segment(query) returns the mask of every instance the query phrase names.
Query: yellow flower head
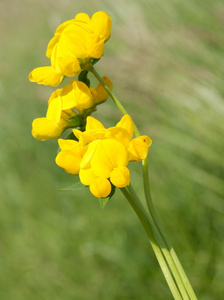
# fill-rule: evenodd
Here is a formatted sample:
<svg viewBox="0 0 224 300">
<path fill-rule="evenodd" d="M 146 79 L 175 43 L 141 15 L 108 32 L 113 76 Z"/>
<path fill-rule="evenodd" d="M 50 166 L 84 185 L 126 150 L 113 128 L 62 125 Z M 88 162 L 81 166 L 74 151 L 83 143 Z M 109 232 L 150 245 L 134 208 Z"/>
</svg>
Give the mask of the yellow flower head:
<svg viewBox="0 0 224 300">
<path fill-rule="evenodd" d="M 111 190 L 111 186 L 110 182 L 114 185 L 118 187 L 124 187 L 130 184 L 130 173 L 126 166 L 127 166 L 128 162 L 128 154 L 126 148 L 119 142 L 115 140 L 111 139 L 106 139 L 104 140 L 95 140 L 89 145 L 80 165 L 80 172 L 79 174 L 80 180 L 84 185 L 88 185 L 90 187 L 90 191 L 97 197 L 106 197 L 110 194 Z M 103 192 L 101 185 L 103 182 Z"/>
<path fill-rule="evenodd" d="M 29 75 L 29 81 L 52 86 L 56 86 L 61 83 L 65 76 L 73 77 L 81 72 L 81 68 L 90 62 L 92 58 L 99 59 L 104 53 L 104 43 L 109 39 L 111 30 L 111 17 L 105 12 L 99 11 L 93 15 L 91 19 L 88 15 L 83 13 L 79 14 L 72 20 L 67 21 L 61 24 L 57 29 L 54 36 L 50 41 L 47 48 L 46 55 L 51 61 L 51 66 L 47 66 L 34 69 Z"/>
<path fill-rule="evenodd" d="M 94 106 L 94 101 L 96 97 L 97 93 L 95 89 L 92 87 L 88 88 L 88 86 L 84 83 L 80 81 L 74 80 L 69 84 L 65 86 L 62 90 L 61 96 L 62 98 L 62 109 L 65 110 L 69 109 L 74 108 L 80 112 L 81 114 L 83 110 L 88 109 Z"/>
<path fill-rule="evenodd" d="M 53 139 L 59 137 L 66 128 L 71 126 L 71 122 L 68 117 L 74 116 L 75 112 L 71 110 L 63 111 L 62 110 L 62 100 L 61 95 L 62 89 L 59 89 L 54 92 L 51 96 L 48 102 L 48 108 L 47 112 L 46 117 L 34 119 L 33 123 L 32 124 L 32 133 L 33 137 L 39 140 L 43 141 L 49 139 Z"/>
<path fill-rule="evenodd" d="M 63 148 L 60 146 L 62 150 L 58 155 L 56 159 L 56 163 L 65 169 L 68 173 L 77 174 L 79 173 L 80 180 L 84 185 L 89 186 L 91 193 L 97 197 L 107 197 L 110 193 L 112 189 L 111 183 L 112 184 L 117 187 L 121 188 L 129 185 L 130 179 L 130 173 L 127 167 L 129 160 L 141 160 L 146 158 L 151 141 L 151 139 L 147 136 L 142 136 L 132 139 L 133 133 L 133 125 L 131 117 L 129 115 L 125 115 L 116 126 L 106 129 L 99 121 L 92 117 L 87 117 L 86 130 L 83 132 L 73 128 L 73 133 L 79 141 L 63 141 L 67 146 Z M 71 151 L 71 146 L 76 150 Z"/>
</svg>

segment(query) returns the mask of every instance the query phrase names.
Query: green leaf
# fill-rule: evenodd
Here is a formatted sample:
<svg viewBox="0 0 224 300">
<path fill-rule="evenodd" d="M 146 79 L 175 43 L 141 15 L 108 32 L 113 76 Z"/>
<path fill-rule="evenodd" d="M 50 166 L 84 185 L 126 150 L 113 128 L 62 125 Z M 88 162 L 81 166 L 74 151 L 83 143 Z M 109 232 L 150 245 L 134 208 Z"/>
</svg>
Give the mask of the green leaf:
<svg viewBox="0 0 224 300">
<path fill-rule="evenodd" d="M 79 181 L 65 188 L 61 189 L 61 191 L 72 191 L 81 190 L 87 187 L 84 185 Z"/>
</svg>

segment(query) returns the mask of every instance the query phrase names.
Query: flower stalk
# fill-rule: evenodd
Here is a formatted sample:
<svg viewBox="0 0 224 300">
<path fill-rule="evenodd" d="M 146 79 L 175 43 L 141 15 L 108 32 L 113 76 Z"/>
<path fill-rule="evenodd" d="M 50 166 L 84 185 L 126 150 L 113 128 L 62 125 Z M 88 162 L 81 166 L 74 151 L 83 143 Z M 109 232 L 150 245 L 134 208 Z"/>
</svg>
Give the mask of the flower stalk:
<svg viewBox="0 0 224 300">
<path fill-rule="evenodd" d="M 173 277 L 167 264 L 160 247 L 159 246 L 156 239 L 152 229 L 150 217 L 149 216 L 146 212 L 140 200 L 131 193 L 129 188 L 122 188 L 121 191 L 130 204 L 134 210 L 140 221 L 148 237 L 159 264 L 164 276 L 166 281 L 175 300 L 181 300 L 182 298 L 173 278 Z"/>
<path fill-rule="evenodd" d="M 167 274 L 164 268 L 163 264 L 166 263 L 172 274 L 175 279 L 176 285 L 181 294 L 181 299 L 188 300 L 197 300 L 197 298 L 192 287 L 182 266 L 173 248 L 170 243 L 166 234 L 159 220 L 154 207 L 152 200 L 150 189 L 148 169 L 148 162 L 147 157 L 142 161 L 144 190 L 145 196 L 146 201 L 151 218 L 152 218 L 150 223 L 148 215 L 146 218 L 147 220 L 147 226 L 145 224 L 146 221 L 142 221 L 143 216 L 142 209 L 136 208 L 137 203 L 141 203 L 140 201 L 134 201 L 133 198 L 136 200 L 137 196 L 131 186 L 129 186 L 129 192 L 132 192 L 128 194 L 121 189 L 125 197 L 126 197 L 138 216 L 144 228 L 149 236 L 147 227 L 148 226 L 151 226 L 151 231 L 152 229 L 156 233 L 154 237 L 154 241 L 156 241 L 158 248 L 159 246 L 166 260 L 161 260 L 161 258 L 155 250 L 150 236 L 150 240 L 151 244 L 158 260 L 162 271 L 166 279 Z M 122 114 L 127 114 L 127 111 L 119 100 L 103 80 L 93 66 L 90 70 L 92 73 L 105 89 L 108 93 Z M 177 294 L 174 289 L 170 280 L 170 278 L 167 282 L 170 289 L 176 300 Z M 134 132 L 136 136 L 141 135 L 135 123 L 133 121 Z"/>
</svg>

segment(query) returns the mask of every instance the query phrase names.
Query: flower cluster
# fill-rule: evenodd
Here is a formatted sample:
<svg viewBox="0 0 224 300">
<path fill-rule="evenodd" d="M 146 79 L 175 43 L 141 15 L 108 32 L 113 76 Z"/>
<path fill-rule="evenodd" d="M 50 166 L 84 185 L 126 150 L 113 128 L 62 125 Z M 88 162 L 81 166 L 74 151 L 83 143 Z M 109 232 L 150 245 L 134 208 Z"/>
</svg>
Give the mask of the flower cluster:
<svg viewBox="0 0 224 300">
<path fill-rule="evenodd" d="M 53 86 L 57 86 L 61 83 L 65 76 L 72 77 L 79 75 L 82 69 L 88 69 L 88 65 L 91 64 L 92 59 L 100 59 L 104 53 L 104 43 L 109 39 L 111 30 L 111 17 L 105 12 L 99 11 L 94 14 L 91 19 L 87 14 L 83 13 L 77 14 L 74 19 L 62 23 L 57 29 L 54 36 L 50 41 L 47 48 L 46 55 L 51 61 L 51 66 L 46 66 L 37 68 L 32 71 L 29 76 L 29 80 L 41 84 Z"/>
<path fill-rule="evenodd" d="M 67 128 L 73 128 L 72 132 L 64 139 L 59 139 L 59 146 L 61 150 L 56 157 L 56 164 L 72 175 L 78 175 L 82 184 L 89 187 L 92 194 L 97 197 L 102 198 L 109 196 L 115 186 L 121 188 L 130 184 L 130 173 L 127 167 L 129 161 L 139 161 L 146 158 L 151 141 L 148 136 L 141 136 L 133 139 L 133 123 L 131 117 L 126 114 L 116 126 L 107 129 L 98 121 L 90 116 L 96 109 L 97 105 L 102 104 L 108 97 L 113 85 L 105 75 L 96 88 L 91 87 L 88 73 L 93 70 L 93 65 L 100 59 L 104 52 L 104 43 L 110 38 L 111 20 L 107 13 L 101 11 L 96 13 L 90 18 L 87 14 L 81 13 L 76 15 L 74 19 L 62 23 L 57 29 L 54 36 L 49 42 L 46 54 L 51 60 L 51 65 L 34 69 L 29 76 L 30 81 L 45 85 L 56 86 L 60 84 L 65 76 L 72 77 L 78 74 L 78 79 L 74 79 L 62 88 L 55 90 L 49 99 L 46 117 L 36 118 L 32 124 L 32 135 L 37 139 L 42 141 L 59 137 Z"/>
<path fill-rule="evenodd" d="M 105 128 L 99 121 L 92 117 L 87 117 L 86 130 L 83 132 L 77 129 L 73 129 L 73 132 L 77 140 L 69 140 L 59 139 L 59 145 L 61 149 L 56 158 L 57 165 L 65 169 L 66 172 L 76 175 L 79 174 L 80 181 L 85 185 L 89 187 L 92 194 L 97 197 L 106 197 L 111 193 L 112 187 L 111 185 L 121 188 L 130 184 L 130 173 L 127 167 L 129 161 L 139 161 L 145 159 L 147 155 L 149 146 L 151 145 L 151 139 L 147 136 L 142 136 L 132 139 L 133 135 L 133 125 L 131 117 L 129 115 L 125 115 L 117 125 L 108 129 Z"/>
<path fill-rule="evenodd" d="M 79 126 L 84 128 L 86 116 L 90 115 L 96 108 L 97 105 L 104 102 L 109 96 L 107 92 L 103 88 L 99 83 L 95 90 L 92 86 L 88 87 L 83 81 L 73 80 L 70 84 L 66 85 L 63 89 L 58 89 L 54 92 L 52 94 L 48 102 L 48 108 L 47 112 L 46 117 L 38 118 L 33 121 L 32 126 L 32 134 L 36 139 L 41 140 L 53 139 L 58 137 L 62 134 L 65 129 Z M 106 76 L 102 77 L 109 87 L 112 88 L 112 84 L 110 80 Z"/>
</svg>

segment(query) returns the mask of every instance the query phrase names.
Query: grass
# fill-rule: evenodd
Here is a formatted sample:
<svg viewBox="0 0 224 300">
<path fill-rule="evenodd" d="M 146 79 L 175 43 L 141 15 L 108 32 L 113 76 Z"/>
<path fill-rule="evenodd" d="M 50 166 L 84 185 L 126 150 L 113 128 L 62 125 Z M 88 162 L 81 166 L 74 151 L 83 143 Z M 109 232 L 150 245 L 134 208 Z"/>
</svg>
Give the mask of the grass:
<svg viewBox="0 0 224 300">
<path fill-rule="evenodd" d="M 58 24 L 82 11 L 92 14 L 99 9 L 109 12 L 113 20 L 112 36 L 106 45 L 105 55 L 97 65 L 98 71 L 110 77 L 114 84 L 114 91 L 124 104 L 139 126 L 142 134 L 147 134 L 154 140 L 149 155 L 151 188 L 157 211 L 199 298 L 204 300 L 223 299 L 223 255 L 224 205 L 223 122 L 224 112 L 223 99 L 224 93 L 223 22 L 222 13 L 224 9 L 222 1 L 214 0 L 184 2 L 175 0 L 169 1 L 85 1 L 85 5 L 77 1 L 40 1 L 33 3 L 23 0 L 19 4 L 15 1 L 1 1 L 0 23 L 5 29 L 1 31 L 0 128 L 1 143 L 0 152 L 0 172 L 1 176 L 0 191 L 0 296 L 1 300 L 48 299 L 84 300 L 171 299 L 170 294 L 143 230 L 131 209 L 118 191 L 103 211 L 94 197 L 86 190 L 75 193 L 58 191 L 62 188 L 72 184 L 73 178 L 55 165 L 54 159 L 57 151 L 57 141 L 42 143 L 34 140 L 29 132 L 33 118 L 45 115 L 47 100 L 54 89 L 29 83 L 27 78 L 30 71 L 35 67 L 49 63 L 44 56 L 46 46 Z M 114 124 L 122 116 L 108 100 L 95 115 L 108 127 Z M 140 164 L 131 165 L 132 178 L 138 192 L 142 195 L 141 173 Z"/>
</svg>

